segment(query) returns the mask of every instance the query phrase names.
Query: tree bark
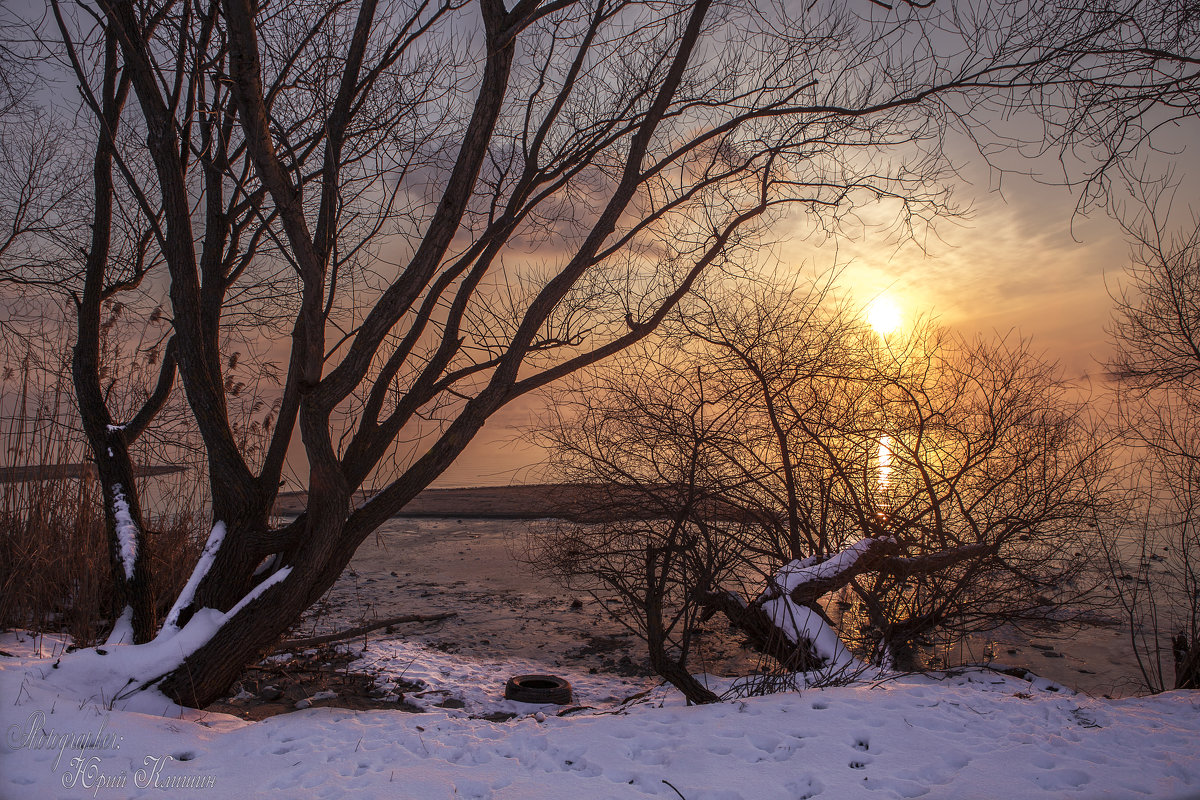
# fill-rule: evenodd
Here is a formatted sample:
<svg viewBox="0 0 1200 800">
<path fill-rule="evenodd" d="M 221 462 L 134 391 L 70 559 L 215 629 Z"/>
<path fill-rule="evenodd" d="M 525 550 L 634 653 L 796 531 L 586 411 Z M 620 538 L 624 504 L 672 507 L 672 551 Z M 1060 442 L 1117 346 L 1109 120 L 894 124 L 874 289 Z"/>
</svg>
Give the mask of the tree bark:
<svg viewBox="0 0 1200 800">
<path fill-rule="evenodd" d="M 1200 689 L 1200 637 L 1194 638 L 1189 645 L 1187 638 L 1182 632 L 1173 640 L 1173 648 L 1175 667 L 1175 689 Z"/>
<path fill-rule="evenodd" d="M 153 636 L 156 624 L 143 531 L 143 519 L 129 451 L 130 439 L 122 428 L 114 425 L 101 384 L 101 338 L 103 305 L 108 291 L 115 187 L 112 172 L 115 149 L 114 140 L 130 85 L 119 69 L 116 37 L 110 32 L 105 35 L 105 48 L 100 128 L 92 163 L 92 234 L 85 258 L 83 290 L 76 298 L 76 340 L 72 351 L 71 372 L 82 424 L 95 463 L 101 489 L 110 557 L 110 566 L 115 588 L 112 619 L 118 619 L 129 610 L 134 644 L 148 641 Z M 153 416 L 164 397 L 157 390 L 138 417 Z M 159 380 L 169 388 L 174 362 L 169 360 L 170 372 Z M 119 520 L 116 504 L 122 504 Z M 136 437 L 137 429 L 129 432 Z"/>
<path fill-rule="evenodd" d="M 698 598 L 698 602 L 705 607 L 709 616 L 719 611 L 746 636 L 753 648 L 773 658 L 786 670 L 800 672 L 809 671 L 821 667 L 824 661 L 813 648 L 810 642 L 793 642 L 784 631 L 778 628 L 758 603 L 745 604 L 735 593 L 725 591 L 706 593 Z"/>
</svg>

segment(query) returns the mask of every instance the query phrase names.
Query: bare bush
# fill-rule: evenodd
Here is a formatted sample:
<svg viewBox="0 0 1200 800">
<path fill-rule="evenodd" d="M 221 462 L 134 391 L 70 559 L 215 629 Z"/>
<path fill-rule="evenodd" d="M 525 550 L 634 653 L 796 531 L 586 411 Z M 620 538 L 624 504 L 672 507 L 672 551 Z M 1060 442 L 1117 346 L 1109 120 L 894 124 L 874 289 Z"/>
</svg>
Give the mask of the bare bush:
<svg viewBox="0 0 1200 800">
<path fill-rule="evenodd" d="M 810 287 L 730 291 L 690 305 L 660 342 L 606 365 L 553 396 L 554 414 L 534 434 L 554 455 L 554 478 L 608 485 L 644 496 L 649 519 L 596 525 L 561 524 L 533 536 L 540 564 L 552 564 L 559 577 L 602 584 L 623 598 L 623 620 L 647 640 L 653 664 L 662 643 L 651 631 L 703 613 L 722 612 L 785 669 L 851 668 L 822 599 L 836 591 L 850 596 L 843 635 L 867 634 L 870 642 L 856 641 L 860 655 L 903 667 L 916 664 L 916 648 L 934 635 L 953 639 L 1009 623 L 1070 619 L 1093 587 L 1087 567 L 1098 524 L 1109 525 L 1119 500 L 1103 441 L 1050 366 L 1037 359 L 1022 341 L 968 342 L 927 326 L 884 340 L 832 299 L 828 282 Z M 686 678 L 687 627 L 675 636 L 670 678 L 692 699 L 708 699 Z"/>
<path fill-rule="evenodd" d="M 1163 209 L 1156 209 L 1152 194 L 1139 224 L 1128 227 L 1136 243 L 1126 282 L 1116 297 L 1116 313 L 1110 331 L 1118 350 L 1109 367 L 1117 386 L 1118 410 L 1135 457 L 1132 482 L 1142 493 L 1142 517 L 1132 520 L 1122 536 L 1107 541 L 1113 590 L 1127 616 L 1132 644 L 1147 689 L 1200 688 L 1200 493 L 1200 334 L 1200 228 L 1194 223 L 1182 233 L 1170 234 Z"/>
</svg>

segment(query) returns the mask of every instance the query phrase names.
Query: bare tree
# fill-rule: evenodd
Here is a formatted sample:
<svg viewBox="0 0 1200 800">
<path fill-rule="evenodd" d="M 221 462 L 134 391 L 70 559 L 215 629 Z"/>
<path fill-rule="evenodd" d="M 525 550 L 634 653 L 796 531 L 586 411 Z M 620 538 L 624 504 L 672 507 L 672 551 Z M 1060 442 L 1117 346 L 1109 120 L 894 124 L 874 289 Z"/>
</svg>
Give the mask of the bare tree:
<svg viewBox="0 0 1200 800">
<path fill-rule="evenodd" d="M 654 629 L 720 610 L 787 669 L 825 667 L 845 659 L 828 639 L 835 627 L 820 600 L 833 592 L 849 591 L 860 613 L 843 615 L 842 637 L 855 637 L 859 625 L 874 633 L 860 652 L 903 667 L 916 664 L 915 648 L 933 634 L 951 637 L 1034 620 L 1067 620 L 1093 588 L 1086 569 L 1098 523 L 1109 524 L 1118 499 L 1104 446 L 1081 404 L 1071 401 L 1052 366 L 1037 359 L 1023 342 L 969 343 L 928 327 L 882 340 L 844 306 L 831 302 L 827 282 L 804 291 L 741 287 L 687 305 L 662 349 L 646 348 L 603 366 L 581 384 L 555 394 L 554 415 L 538 432 L 557 459 L 553 473 L 643 496 L 651 518 L 602 524 L 561 523 L 533 532 L 537 564 L 554 564 L 559 578 L 596 580 L 625 599 L 626 621 L 646 638 L 656 670 L 663 661 Z M 697 702 L 709 699 L 686 670 L 687 628 L 677 633 L 668 678 Z"/>
<path fill-rule="evenodd" d="M 1200 4 L 1165 0 L 1117 0 L 1080 6 L 1064 5 L 1059 11 L 1062 51 L 1074 57 L 1048 60 L 1035 72 L 1029 107 L 1042 114 L 1048 136 L 1039 145 L 1058 150 L 1067 180 L 1081 183 L 1080 209 L 1100 204 L 1121 223 L 1135 246 L 1127 284 L 1116 293 L 1116 313 L 1110 332 L 1118 350 L 1109 366 L 1116 381 L 1117 411 L 1131 447 L 1131 483 L 1143 494 L 1139 513 L 1130 519 L 1123 534 L 1105 541 L 1116 597 L 1129 617 L 1131 637 L 1147 688 L 1155 692 L 1170 685 L 1164 663 L 1175 661 L 1175 685 L 1198 686 L 1196 635 L 1194 500 L 1195 439 L 1196 247 L 1195 220 L 1168 225 L 1169 209 L 1181 184 L 1180 148 L 1194 133 L 1200 87 Z"/>
<path fill-rule="evenodd" d="M 1084 405 L 1070 400 L 1054 369 L 1020 341 L 968 342 L 920 323 L 907 334 L 882 339 L 842 309 L 822 323 L 811 298 L 792 309 L 754 312 L 752 308 L 787 309 L 790 297 L 773 301 L 756 298 L 739 310 L 715 307 L 687 327 L 722 358 L 718 373 L 738 386 L 757 387 L 743 429 L 769 432 L 762 442 L 751 441 L 743 452 L 770 453 L 765 464 L 746 455 L 733 460 L 759 473 L 749 485 L 781 487 L 772 494 L 740 500 L 778 510 L 761 516 L 789 520 L 777 552 L 784 561 L 843 551 L 862 536 L 890 536 L 909 560 L 910 570 L 879 568 L 870 581 L 855 579 L 854 589 L 886 650 L 900 654 L 930 630 L 955 635 L 1041 617 L 1086 594 L 1084 546 L 1096 516 L 1110 513 L 1103 439 L 1091 428 Z"/>
<path fill-rule="evenodd" d="M 918 229 L 948 208 L 940 141 L 951 125 L 968 124 L 980 92 L 1024 86 L 1026 69 L 1057 54 L 1014 4 L 984 14 L 864 5 L 862 15 L 830 2 L 794 9 L 716 3 L 520 0 L 510 8 L 496 0 L 259 6 L 244 1 L 142 5 L 128 0 L 54 3 L 55 54 L 79 86 L 95 134 L 87 242 L 74 297 L 78 300 L 74 382 L 105 492 L 118 569 L 127 579 L 134 641 L 146 641 L 157 627 L 138 598 L 140 505 L 128 471 L 128 446 L 148 429 L 178 375 L 206 454 L 214 524 L 203 560 L 154 639 L 163 644 L 197 618 L 207 632 L 190 640 L 184 663 L 133 685 L 159 687 L 174 699 L 205 705 L 333 583 L 362 539 L 442 473 L 495 411 L 516 398 L 643 341 L 698 282 L 759 242 L 768 221 L 799 204 L 817 225 L 833 228 L 865 202 L 887 201 L 902 229 Z M 117 296 L 140 303 L 146 319 L 168 318 L 157 381 L 121 416 L 108 405 L 96 356 L 101 310 Z M 309 507 L 304 515 L 280 530 L 270 527 L 270 510 L 288 464 L 303 460 Z M 266 409 L 241 405 L 246 381 L 230 372 L 250 362 L 280 382 Z M 262 324 L 259 357 L 245 358 L 256 340 L 247 332 Z M 156 318 L 155 286 L 169 301 Z"/>
<path fill-rule="evenodd" d="M 1043 4 L 1037 13 L 1043 14 L 1061 57 L 1046 59 L 1029 74 L 1031 92 L 1024 97 L 1023 109 L 1039 114 L 1045 125 L 1045 137 L 1031 144 L 1034 152 L 1057 150 L 1066 179 L 1081 183 L 1080 209 L 1095 203 L 1108 204 L 1127 182 L 1139 183 L 1145 178 L 1147 158 L 1162 153 L 1169 161 L 1180 145 L 1172 139 L 1197 116 L 1197 94 L 1200 90 L 1200 5 L 1172 0 L 1107 0 L 1089 4 Z"/>
<path fill-rule="evenodd" d="M 1200 268 L 1200 228 L 1193 223 L 1187 233 L 1171 233 L 1163 205 L 1168 198 L 1151 188 L 1139 226 L 1126 226 L 1136 244 L 1124 283 L 1115 297 L 1116 312 L 1110 331 L 1117 349 L 1109 368 L 1116 381 L 1119 413 L 1131 446 L 1142 452 L 1134 480 L 1144 495 L 1143 518 L 1132 520 L 1125 535 L 1107 543 L 1115 592 L 1129 619 L 1133 646 L 1147 689 L 1200 688 L 1200 499 L 1196 494 L 1200 472 Z M 1174 678 L 1171 682 L 1164 664 L 1174 664 Z"/>
</svg>

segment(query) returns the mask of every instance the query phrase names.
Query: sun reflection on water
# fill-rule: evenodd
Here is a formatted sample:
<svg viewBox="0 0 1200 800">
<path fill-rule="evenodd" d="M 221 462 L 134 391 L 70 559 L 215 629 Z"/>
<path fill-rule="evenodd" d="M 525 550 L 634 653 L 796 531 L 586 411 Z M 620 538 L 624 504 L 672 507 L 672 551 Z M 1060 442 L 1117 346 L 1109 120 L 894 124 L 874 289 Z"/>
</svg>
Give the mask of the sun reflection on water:
<svg viewBox="0 0 1200 800">
<path fill-rule="evenodd" d="M 878 442 L 876 476 L 879 489 L 884 490 L 889 489 L 893 455 L 891 448 L 892 440 L 889 435 L 884 434 L 879 437 Z"/>
</svg>

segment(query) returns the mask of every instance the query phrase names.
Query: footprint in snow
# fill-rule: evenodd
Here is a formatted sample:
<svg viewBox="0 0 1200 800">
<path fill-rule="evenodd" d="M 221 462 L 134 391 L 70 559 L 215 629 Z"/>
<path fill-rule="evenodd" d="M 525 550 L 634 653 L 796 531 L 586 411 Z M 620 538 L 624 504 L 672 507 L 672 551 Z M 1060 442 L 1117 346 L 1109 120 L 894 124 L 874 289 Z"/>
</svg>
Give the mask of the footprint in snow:
<svg viewBox="0 0 1200 800">
<path fill-rule="evenodd" d="M 863 787 L 876 791 L 886 791 L 891 796 L 902 798 L 912 798 L 921 797 L 929 793 L 929 788 L 918 783 L 911 781 L 892 778 L 873 779 L 868 782 L 864 777 Z"/>
<path fill-rule="evenodd" d="M 769 734 L 756 733 L 752 732 L 748 734 L 747 739 L 752 746 L 758 750 L 767 753 L 774 753 L 779 746 L 781 741 L 779 737 Z"/>
<path fill-rule="evenodd" d="M 804 776 L 798 780 L 789 782 L 784 785 L 787 796 L 799 800 L 810 800 L 820 794 L 824 791 L 824 785 L 816 778 L 812 776 Z"/>
<path fill-rule="evenodd" d="M 1043 788 L 1056 790 L 1077 788 L 1091 782 L 1091 777 L 1082 770 L 1071 768 L 1063 768 L 1049 770 L 1030 776 L 1030 781 Z"/>
</svg>

